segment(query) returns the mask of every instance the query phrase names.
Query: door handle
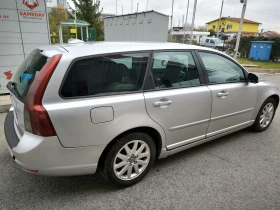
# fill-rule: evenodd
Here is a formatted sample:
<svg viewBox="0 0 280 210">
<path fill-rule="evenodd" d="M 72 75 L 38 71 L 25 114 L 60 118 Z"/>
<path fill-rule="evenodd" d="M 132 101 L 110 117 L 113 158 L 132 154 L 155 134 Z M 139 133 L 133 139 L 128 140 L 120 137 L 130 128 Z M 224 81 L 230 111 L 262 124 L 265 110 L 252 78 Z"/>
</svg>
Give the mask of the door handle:
<svg viewBox="0 0 280 210">
<path fill-rule="evenodd" d="M 171 104 L 173 102 L 170 100 L 166 100 L 168 101 L 160 101 L 154 102 L 154 107 L 167 106 Z"/>
<path fill-rule="evenodd" d="M 224 98 L 230 94 L 225 90 L 222 90 L 221 92 L 217 94 L 217 97 L 223 97 Z"/>
</svg>

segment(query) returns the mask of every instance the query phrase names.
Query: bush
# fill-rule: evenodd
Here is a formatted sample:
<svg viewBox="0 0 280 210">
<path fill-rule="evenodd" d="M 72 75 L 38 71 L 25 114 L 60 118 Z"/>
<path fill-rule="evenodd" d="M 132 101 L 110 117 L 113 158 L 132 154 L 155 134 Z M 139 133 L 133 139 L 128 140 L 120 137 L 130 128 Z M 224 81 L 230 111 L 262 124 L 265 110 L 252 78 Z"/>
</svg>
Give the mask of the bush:
<svg viewBox="0 0 280 210">
<path fill-rule="evenodd" d="M 274 44 L 272 45 L 272 49 L 270 57 L 271 60 L 275 61 L 279 61 L 280 57 L 280 38 L 278 37 L 273 38 L 263 37 L 258 37 L 250 36 L 248 37 L 241 37 L 240 41 L 239 48 L 240 57 L 249 58 L 249 55 L 251 47 L 251 41 L 274 41 Z M 236 43 L 236 39 L 235 39 L 229 42 L 229 50 L 232 51 L 234 50 Z"/>
</svg>

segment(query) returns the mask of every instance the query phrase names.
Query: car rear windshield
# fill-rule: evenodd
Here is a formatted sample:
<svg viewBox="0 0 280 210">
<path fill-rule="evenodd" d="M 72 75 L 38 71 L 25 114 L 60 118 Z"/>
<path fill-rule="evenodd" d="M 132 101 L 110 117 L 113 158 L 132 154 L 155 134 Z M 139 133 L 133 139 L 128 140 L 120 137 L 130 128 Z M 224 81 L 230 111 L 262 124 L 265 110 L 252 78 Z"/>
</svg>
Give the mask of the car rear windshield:
<svg viewBox="0 0 280 210">
<path fill-rule="evenodd" d="M 49 58 L 43 55 L 42 55 L 39 49 L 35 49 L 28 55 L 19 68 L 14 76 L 13 80 L 16 92 L 17 92 L 19 96 L 21 101 L 24 101 L 26 95 L 34 79 L 38 73 L 46 63 L 48 59 Z"/>
</svg>

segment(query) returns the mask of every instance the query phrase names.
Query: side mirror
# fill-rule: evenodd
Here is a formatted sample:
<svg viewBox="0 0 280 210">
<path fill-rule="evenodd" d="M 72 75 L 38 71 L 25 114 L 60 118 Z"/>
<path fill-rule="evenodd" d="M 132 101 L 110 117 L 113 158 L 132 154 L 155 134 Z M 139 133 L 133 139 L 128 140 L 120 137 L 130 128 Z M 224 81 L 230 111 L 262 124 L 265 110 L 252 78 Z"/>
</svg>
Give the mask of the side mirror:
<svg viewBox="0 0 280 210">
<path fill-rule="evenodd" d="M 259 81 L 259 77 L 256 75 L 252 73 L 249 73 L 248 76 L 248 81 L 252 83 L 258 83 Z"/>
</svg>

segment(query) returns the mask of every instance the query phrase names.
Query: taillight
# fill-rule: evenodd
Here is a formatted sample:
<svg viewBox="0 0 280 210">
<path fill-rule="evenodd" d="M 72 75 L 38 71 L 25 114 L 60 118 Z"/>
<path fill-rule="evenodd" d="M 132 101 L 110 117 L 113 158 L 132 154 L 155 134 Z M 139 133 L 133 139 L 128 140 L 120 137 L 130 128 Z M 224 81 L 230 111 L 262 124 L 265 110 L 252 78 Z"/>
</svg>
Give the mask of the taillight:
<svg viewBox="0 0 280 210">
<path fill-rule="evenodd" d="M 32 133 L 36 135 L 47 137 L 48 136 L 55 136 L 56 134 L 55 130 L 50 119 L 48 114 L 42 104 L 42 99 L 50 79 L 60 60 L 62 56 L 61 53 L 50 58 L 48 62 L 45 64 L 38 74 L 34 79 L 26 96 L 25 105 L 24 116 L 25 130 Z"/>
</svg>

